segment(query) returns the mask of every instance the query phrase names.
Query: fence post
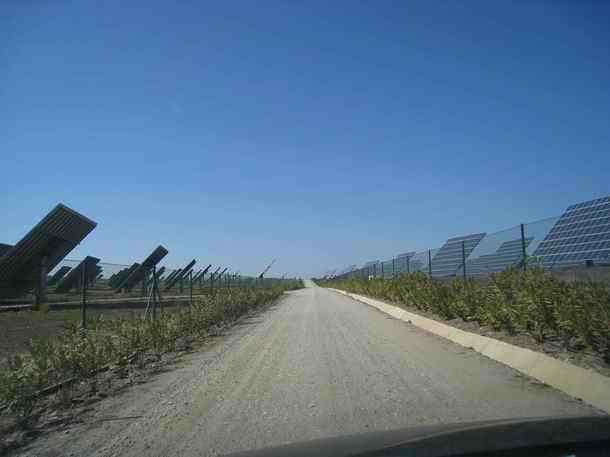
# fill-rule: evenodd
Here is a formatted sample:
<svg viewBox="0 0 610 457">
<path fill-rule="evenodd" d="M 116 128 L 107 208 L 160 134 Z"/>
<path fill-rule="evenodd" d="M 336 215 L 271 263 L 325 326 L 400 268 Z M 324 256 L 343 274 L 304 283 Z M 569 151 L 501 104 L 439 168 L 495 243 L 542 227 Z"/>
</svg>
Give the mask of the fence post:
<svg viewBox="0 0 610 457">
<path fill-rule="evenodd" d="M 463 281 L 466 282 L 467 277 L 466 266 L 466 262 L 465 245 L 465 241 L 462 241 L 462 261 L 463 277 Z"/>
<path fill-rule="evenodd" d="M 153 322 L 157 317 L 157 295 L 159 292 L 159 286 L 157 283 L 157 266 L 153 264 L 153 286 L 152 284 L 153 290 L 153 309 L 152 313 L 153 317 Z"/>
<path fill-rule="evenodd" d="M 392 261 L 392 277 L 394 280 L 395 276 L 395 259 L 393 256 Z"/>
<path fill-rule="evenodd" d="M 407 273 L 410 273 L 410 258 L 408 255 L 406 258 L 406 269 Z"/>
<path fill-rule="evenodd" d="M 381 265 L 381 279 L 385 279 L 384 268 L 384 263 L 382 260 Z"/>
<path fill-rule="evenodd" d="M 190 292 L 189 302 L 191 308 L 193 304 L 193 274 L 192 269 L 189 273 L 189 283 L 190 287 L 189 294 Z"/>
<path fill-rule="evenodd" d="M 46 300 L 47 274 L 48 274 L 47 267 L 48 263 L 48 259 L 45 255 L 41 260 L 39 273 L 40 273 L 37 283 L 35 301 L 35 309 L 40 309 L 41 306 Z"/>
<path fill-rule="evenodd" d="M 428 256 L 429 264 L 428 266 L 429 278 L 432 278 L 432 266 L 431 255 L 431 251 L 429 248 L 428 252 Z"/>
<path fill-rule="evenodd" d="M 525 272 L 527 268 L 527 255 L 525 237 L 525 232 L 524 223 L 520 224 L 521 239 L 522 255 L 523 271 Z"/>
<path fill-rule="evenodd" d="M 81 327 L 86 330 L 86 310 L 87 302 L 86 304 L 87 296 L 87 276 L 88 262 L 86 258 L 83 264 L 83 268 L 81 274 L 81 292 L 82 296 L 81 307 Z"/>
</svg>

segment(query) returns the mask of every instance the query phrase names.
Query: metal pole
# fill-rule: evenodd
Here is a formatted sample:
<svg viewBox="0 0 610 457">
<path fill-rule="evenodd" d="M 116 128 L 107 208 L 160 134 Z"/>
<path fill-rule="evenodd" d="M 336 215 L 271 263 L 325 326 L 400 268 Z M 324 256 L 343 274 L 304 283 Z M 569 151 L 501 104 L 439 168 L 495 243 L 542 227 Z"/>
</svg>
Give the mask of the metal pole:
<svg viewBox="0 0 610 457">
<path fill-rule="evenodd" d="M 153 294 L 152 301 L 153 299 L 152 308 L 152 317 L 153 321 L 156 320 L 157 297 L 158 291 L 158 287 L 156 270 L 156 266 L 154 264 L 153 266 Z"/>
<path fill-rule="evenodd" d="M 432 264 L 431 255 L 431 251 L 429 248 L 428 252 L 429 266 L 428 264 L 429 275 L 430 279 L 432 276 Z"/>
<path fill-rule="evenodd" d="M 395 258 L 392 258 L 392 278 L 395 278 Z"/>
<path fill-rule="evenodd" d="M 83 268 L 81 274 L 82 274 L 81 279 L 81 291 L 82 295 L 81 310 L 81 327 L 86 330 L 86 311 L 87 289 L 87 270 L 88 262 L 86 258 L 83 264 Z"/>
<path fill-rule="evenodd" d="M 41 305 L 46 301 L 47 271 L 48 258 L 45 255 L 41 260 L 39 273 L 40 273 L 36 289 L 35 304 L 35 309 L 40 309 Z"/>
<path fill-rule="evenodd" d="M 462 261 L 463 277 L 463 281 L 466 282 L 467 275 L 466 270 L 466 264 L 465 245 L 465 241 L 462 241 Z"/>
<path fill-rule="evenodd" d="M 521 239 L 522 255 L 523 271 L 525 272 L 527 268 L 527 255 L 525 237 L 525 229 L 524 224 L 520 224 Z"/>
<path fill-rule="evenodd" d="M 192 308 L 193 302 L 193 276 L 192 269 L 189 273 L 190 294 L 190 305 Z"/>
<path fill-rule="evenodd" d="M 409 258 L 407 255 L 406 260 L 407 273 L 410 273 L 410 256 Z"/>
</svg>

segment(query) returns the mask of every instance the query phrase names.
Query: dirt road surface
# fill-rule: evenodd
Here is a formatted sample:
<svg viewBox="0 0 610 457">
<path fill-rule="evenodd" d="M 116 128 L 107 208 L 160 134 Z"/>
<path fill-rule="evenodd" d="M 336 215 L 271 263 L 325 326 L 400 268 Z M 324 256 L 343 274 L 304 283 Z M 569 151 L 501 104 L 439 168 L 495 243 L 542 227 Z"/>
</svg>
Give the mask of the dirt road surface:
<svg viewBox="0 0 610 457">
<path fill-rule="evenodd" d="M 243 320 L 207 349 L 184 357 L 176 367 L 160 374 L 145 384 L 136 386 L 115 397 L 104 399 L 82 423 L 42 437 L 18 452 L 23 455 L 42 456 L 180 456 L 214 455 L 318 438 L 419 425 L 528 416 L 595 414 L 596 410 L 562 393 L 523 377 L 513 370 L 471 351 L 432 335 L 353 300 L 309 283 L 306 289 L 289 293 L 279 302 L 256 315 Z"/>
</svg>

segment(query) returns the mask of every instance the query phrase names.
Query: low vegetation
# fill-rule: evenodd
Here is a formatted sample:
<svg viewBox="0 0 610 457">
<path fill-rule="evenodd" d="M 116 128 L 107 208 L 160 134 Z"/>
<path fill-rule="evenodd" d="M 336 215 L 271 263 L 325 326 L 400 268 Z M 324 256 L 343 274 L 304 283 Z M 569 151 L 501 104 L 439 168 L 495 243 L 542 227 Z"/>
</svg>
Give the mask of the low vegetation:
<svg viewBox="0 0 610 457">
<path fill-rule="evenodd" d="M 463 281 L 456 279 L 451 282 L 443 282 L 431 279 L 422 272 L 403 274 L 394 279 L 350 279 L 338 281 L 323 281 L 320 285 L 387 300 L 423 311 L 434 313 L 445 319 L 461 318 L 465 321 L 473 321 L 513 334 L 528 333 L 541 343 L 552 337 L 561 339 L 567 349 L 590 349 L 603 357 L 606 363 L 610 363 L 610 292 L 607 284 L 591 282 L 564 282 L 544 272 L 541 268 L 533 267 L 524 272 L 513 269 L 491 275 L 490 281 L 485 286 L 473 280 Z"/>
<path fill-rule="evenodd" d="M 86 381 L 94 393 L 96 389 L 97 374 L 111 365 L 119 370 L 143 352 L 151 352 L 159 357 L 164 353 L 175 351 L 180 340 L 186 337 L 204 337 L 213 327 L 230 323 L 248 311 L 278 299 L 285 290 L 302 287 L 301 281 L 287 281 L 272 288 L 219 289 L 213 295 L 197 298 L 191 306 L 158 314 L 155 320 L 136 315 L 114 318 L 99 316 L 88 322 L 86 332 L 74 321 L 66 321 L 66 329 L 60 337 L 31 339 L 28 352 L 8 358 L 7 364 L 0 369 L 0 407 L 17 416 L 23 425 L 27 425 L 34 414 L 44 391 L 58 385 Z M 60 394 L 66 390 L 59 389 Z"/>
</svg>

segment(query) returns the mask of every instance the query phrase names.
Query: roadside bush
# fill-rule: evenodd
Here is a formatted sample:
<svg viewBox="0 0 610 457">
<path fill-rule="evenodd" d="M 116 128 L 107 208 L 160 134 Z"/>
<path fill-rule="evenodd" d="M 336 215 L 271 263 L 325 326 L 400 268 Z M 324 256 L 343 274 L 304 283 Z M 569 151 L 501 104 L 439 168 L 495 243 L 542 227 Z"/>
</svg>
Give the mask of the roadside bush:
<svg viewBox="0 0 610 457">
<path fill-rule="evenodd" d="M 551 338 L 559 338 L 569 350 L 590 349 L 601 355 L 610 363 L 610 292 L 606 284 L 591 282 L 564 282 L 545 272 L 533 263 L 526 272 L 514 269 L 492 274 L 488 283 L 484 287 L 473 280 L 464 282 L 456 279 L 449 283 L 431 279 L 421 272 L 400 274 L 397 278 L 385 280 L 381 279 L 364 280 L 355 278 L 339 281 L 324 281 L 321 285 L 391 301 L 423 311 L 432 312 L 446 319 L 460 318 L 466 321 L 473 321 L 513 334 L 526 333 L 532 335 L 539 343 Z"/>
<path fill-rule="evenodd" d="M 225 324 L 233 321 L 249 310 L 278 299 L 286 289 L 280 286 L 271 288 L 235 289 L 219 289 L 212 295 L 197 299 L 191 307 L 160 314 L 156 320 L 146 319 L 134 314 L 130 317 L 113 319 L 98 318 L 88 323 L 88 330 L 84 331 L 73 324 L 68 324 L 63 334 L 57 338 L 32 339 L 27 353 L 10 358 L 5 366 L 0 369 L 0 407 L 6 407 L 20 418 L 24 425 L 31 416 L 39 399 L 38 392 L 48 386 L 70 380 L 87 381 L 93 393 L 97 388 L 97 372 L 112 363 L 121 368 L 125 367 L 127 357 L 145 351 L 151 351 L 159 357 L 164 353 L 175 350 L 177 340 L 184 336 L 200 337 L 205 335 L 212 326 Z M 295 282 L 290 285 L 289 290 L 297 289 L 299 284 Z"/>
</svg>

